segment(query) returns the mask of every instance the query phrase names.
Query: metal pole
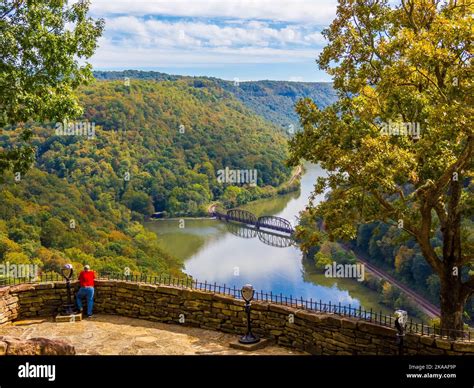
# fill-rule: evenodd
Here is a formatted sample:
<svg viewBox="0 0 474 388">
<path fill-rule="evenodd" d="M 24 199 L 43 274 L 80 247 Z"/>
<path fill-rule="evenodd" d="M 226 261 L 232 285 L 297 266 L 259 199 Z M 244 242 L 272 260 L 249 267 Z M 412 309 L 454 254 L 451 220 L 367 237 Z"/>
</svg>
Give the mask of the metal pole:
<svg viewBox="0 0 474 388">
<path fill-rule="evenodd" d="M 71 315 L 76 314 L 74 310 L 75 306 L 72 300 L 71 284 L 70 281 L 73 275 L 73 271 L 71 266 L 71 268 L 61 272 L 66 281 L 67 299 L 67 303 L 62 307 L 61 311 L 61 315 Z"/>
<path fill-rule="evenodd" d="M 403 340 L 405 335 L 403 332 L 402 334 L 398 333 L 395 335 L 397 335 L 398 351 L 400 352 L 398 352 L 400 356 L 403 355 Z"/>
<path fill-rule="evenodd" d="M 247 315 L 247 337 L 250 337 L 254 335 L 251 332 L 251 327 L 250 310 L 250 302 L 246 302 L 246 306 L 245 307 Z"/>
<path fill-rule="evenodd" d="M 67 291 L 67 295 L 68 305 L 72 305 L 71 292 L 71 286 L 70 279 L 67 279 L 66 284 Z"/>
<path fill-rule="evenodd" d="M 250 311 L 251 313 L 251 308 L 250 301 L 246 301 L 245 308 L 245 309 L 247 316 L 247 331 L 246 335 L 241 337 L 239 340 L 240 343 L 245 344 L 252 344 L 256 343 L 260 341 L 260 339 L 252 333 L 251 326 L 251 316 Z"/>
</svg>

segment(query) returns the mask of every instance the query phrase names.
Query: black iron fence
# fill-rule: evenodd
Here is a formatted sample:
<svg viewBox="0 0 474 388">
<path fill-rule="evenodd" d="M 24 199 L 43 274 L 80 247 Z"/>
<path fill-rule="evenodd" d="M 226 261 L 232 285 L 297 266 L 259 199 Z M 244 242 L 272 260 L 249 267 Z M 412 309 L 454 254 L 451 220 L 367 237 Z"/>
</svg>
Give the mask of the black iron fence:
<svg viewBox="0 0 474 388">
<path fill-rule="evenodd" d="M 272 303 L 285 306 L 317 312 L 326 313 L 362 320 L 383 326 L 395 328 L 395 317 L 383 314 L 372 309 L 368 310 L 364 309 L 360 306 L 356 307 L 339 303 L 324 302 L 320 300 L 306 299 L 276 293 L 255 290 L 254 300 Z M 157 285 L 165 285 L 193 289 L 231 296 L 241 300 L 240 288 L 205 281 L 203 282 L 188 277 L 184 278 L 179 278 L 168 275 L 151 276 L 147 275 L 129 275 L 105 272 L 97 274 L 99 279 L 116 280 Z M 463 330 L 444 329 L 440 326 L 414 322 L 411 318 L 407 323 L 405 332 L 410 333 L 449 339 L 454 339 L 464 341 L 474 341 L 474 329 L 470 327 Z M 0 278 L 0 286 L 55 281 L 61 281 L 65 279 L 55 272 L 54 274 L 43 274 L 34 278 Z"/>
</svg>

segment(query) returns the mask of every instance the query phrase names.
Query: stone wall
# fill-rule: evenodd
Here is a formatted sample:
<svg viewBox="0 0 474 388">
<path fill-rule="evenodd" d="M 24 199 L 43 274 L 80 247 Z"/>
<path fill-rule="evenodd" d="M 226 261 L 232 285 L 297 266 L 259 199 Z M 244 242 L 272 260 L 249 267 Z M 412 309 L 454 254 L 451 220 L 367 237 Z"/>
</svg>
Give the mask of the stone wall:
<svg viewBox="0 0 474 388">
<path fill-rule="evenodd" d="M 11 287 L 0 287 L 0 325 L 14 320 L 18 318 L 19 312 L 19 308 L 18 300 L 19 302 L 18 291 L 21 286 L 13 286 Z"/>
<path fill-rule="evenodd" d="M 172 286 L 154 285 L 106 280 L 98 280 L 96 286 L 95 313 L 113 314 L 159 322 L 179 324 L 240 335 L 246 332 L 246 319 L 243 302 L 230 296 Z M 312 354 L 335 355 L 389 355 L 398 353 L 395 330 L 368 322 L 331 314 L 316 313 L 265 302 L 252 302 L 252 323 L 255 333 L 263 337 L 272 339 L 279 345 L 306 351 Z M 54 315 L 58 308 L 66 299 L 65 283 L 61 282 L 32 285 L 23 285 L 0 289 L 0 324 L 15 319 Z M 405 354 L 418 354 L 453 355 L 474 354 L 474 342 L 467 343 L 411 334 L 406 334 L 405 339 Z"/>
</svg>

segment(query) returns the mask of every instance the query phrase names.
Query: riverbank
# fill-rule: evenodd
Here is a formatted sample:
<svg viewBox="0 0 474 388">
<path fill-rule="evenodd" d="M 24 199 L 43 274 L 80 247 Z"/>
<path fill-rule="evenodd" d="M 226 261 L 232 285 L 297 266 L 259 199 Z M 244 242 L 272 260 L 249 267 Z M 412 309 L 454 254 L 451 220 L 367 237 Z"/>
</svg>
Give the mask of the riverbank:
<svg viewBox="0 0 474 388">
<path fill-rule="evenodd" d="M 355 252 L 358 261 L 365 265 L 368 270 L 376 276 L 388 282 L 392 285 L 396 287 L 416 303 L 417 308 L 422 311 L 430 318 L 439 318 L 441 314 L 439 307 L 435 306 L 423 297 L 412 290 L 389 274 L 374 265 L 370 263 L 364 258 L 360 252 Z"/>
<path fill-rule="evenodd" d="M 284 292 L 288 295 L 302 295 L 310 298 L 315 295 L 322 295 L 325 301 L 346 300 L 348 304 L 353 304 L 355 295 L 360 305 L 390 314 L 398 307 L 384 300 L 383 284 L 386 283 L 403 294 L 399 307 L 406 309 L 412 317 L 417 316 L 425 321 L 432 316 L 416 306 L 417 302 L 408 304 L 405 300 L 411 300 L 409 295 L 400 290 L 387 279 L 381 280 L 370 272 L 368 266 L 366 275 L 371 281 L 358 282 L 353 279 L 325 278 L 324 271 L 316 269 L 314 260 L 304 260 L 300 249 L 294 246 L 286 248 L 264 245 L 267 241 L 256 233 L 251 233 L 238 235 L 239 228 L 230 229 L 226 223 L 219 222 L 206 217 L 184 217 L 164 219 L 157 223 L 152 221 L 147 227 L 159 234 L 164 243 L 164 249 L 169 251 L 185 263 L 185 272 L 198 279 L 238 285 L 249 278 L 254 285 L 262 284 L 260 288 L 272 291 Z M 311 167 L 305 173 L 300 192 L 277 196 L 270 199 L 258 199 L 240 207 L 258 216 L 271 215 L 283 217 L 297 224 L 299 212 L 304 209 L 317 177 L 324 172 L 317 167 Z M 262 278 L 253 275 L 253 271 L 268 274 Z M 213 211 L 218 204 L 214 202 L 208 206 L 208 211 Z M 302 175 L 302 170 L 295 169 L 294 176 Z M 282 274 L 291 274 L 284 282 Z M 283 267 L 277 267 L 282 261 L 286 262 Z M 300 285 L 300 275 L 305 283 Z M 341 295 L 337 293 L 343 290 L 347 293 Z"/>
<path fill-rule="evenodd" d="M 259 290 L 306 299 L 321 300 L 325 303 L 340 303 L 345 305 L 390 314 L 394 311 L 378 303 L 378 293 L 350 279 L 327 278 L 314 272 L 314 266 L 308 266 L 299 247 L 285 244 L 275 244 L 261 232 L 241 233 L 244 228 L 209 218 L 205 219 L 173 220 L 165 219 L 158 222 L 145 223 L 146 228 L 157 234 L 162 242 L 163 249 L 169 252 L 184 262 L 184 272 L 194 278 L 210 283 L 225 284 L 239 288 L 244 284 L 249 283 Z M 302 170 L 295 169 L 294 175 L 300 175 L 300 190 L 290 193 L 256 201 L 240 206 L 258 216 L 270 215 L 284 218 L 291 221 L 293 225 L 297 224 L 300 211 L 305 209 L 317 178 L 326 174 L 318 165 L 306 164 Z M 316 200 L 323 200 L 322 195 Z"/>
<path fill-rule="evenodd" d="M 257 203 L 258 201 L 270 199 L 274 197 L 283 196 L 299 190 L 299 181 L 304 171 L 304 167 L 301 165 L 297 165 L 293 170 L 289 180 L 274 188 L 273 194 L 263 196 L 241 204 L 241 206 L 246 206 L 253 203 Z M 222 201 L 215 201 L 203 207 L 205 208 L 205 212 L 197 216 L 189 215 L 154 218 L 150 215 L 145 221 L 164 220 L 176 221 L 183 220 L 203 220 L 209 218 L 203 214 L 210 214 L 214 212 L 217 207 L 224 208 Z"/>
<path fill-rule="evenodd" d="M 357 274 L 352 273 L 357 270 L 362 279 L 357 279 L 361 285 L 370 290 L 376 292 L 379 302 L 393 311 L 400 308 L 408 311 L 410 315 L 418 318 L 424 321 L 428 321 L 440 317 L 440 310 L 423 297 L 375 265 L 368 262 L 361 253 L 353 250 L 347 244 L 340 242 L 331 242 L 322 236 L 318 239 L 319 243 L 318 246 L 312 245 L 307 253 L 307 259 L 313 266 L 317 267 L 319 272 L 326 273 L 328 266 L 332 267 L 351 268 L 346 276 L 353 277 Z"/>
</svg>

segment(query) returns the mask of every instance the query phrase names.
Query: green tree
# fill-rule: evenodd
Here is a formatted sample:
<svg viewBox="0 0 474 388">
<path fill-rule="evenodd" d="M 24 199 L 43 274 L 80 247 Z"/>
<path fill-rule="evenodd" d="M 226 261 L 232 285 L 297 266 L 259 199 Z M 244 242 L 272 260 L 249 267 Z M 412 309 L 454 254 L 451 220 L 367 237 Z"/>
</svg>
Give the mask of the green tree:
<svg viewBox="0 0 474 388">
<path fill-rule="evenodd" d="M 66 226 L 61 221 L 56 218 L 50 218 L 45 224 L 42 229 L 41 234 L 41 241 L 44 246 L 48 248 L 52 247 L 57 248 L 61 248 L 63 244 L 64 237 L 67 232 Z"/>
<path fill-rule="evenodd" d="M 378 220 L 397 225 L 416 240 L 426 261 L 440 278 L 441 327 L 448 329 L 462 329 L 463 306 L 474 290 L 474 276 L 467 276 L 467 270 L 473 263 L 474 251 L 472 241 L 461 237 L 472 233 L 472 228 L 466 233 L 462 220 L 466 217 L 473 196 L 466 183 L 473 177 L 473 119 L 472 46 L 473 4 L 466 1 L 402 0 L 400 6 L 392 6 L 385 0 L 362 1 L 358 0 L 340 0 L 336 18 L 324 34 L 329 42 L 318 58 L 319 67 L 332 75 L 340 100 L 330 107 L 320 111 L 310 99 L 299 101 L 297 108 L 304 130 L 291 141 L 291 160 L 294 164 L 302 158 L 319 163 L 329 172 L 329 176 L 318 181 L 316 192 L 321 193 L 327 188 L 332 189 L 330 198 L 314 208 L 313 212 L 324 218 L 327 229 L 332 237 L 355 238 L 357 225 Z M 443 247 L 438 254 L 433 247 L 432 240 L 437 230 L 441 230 Z M 402 128 L 402 135 L 396 135 L 392 128 Z M 417 124 L 421 129 L 421 136 L 416 136 Z M 410 128 L 407 123 L 417 123 Z"/>
<path fill-rule="evenodd" d="M 143 192 L 139 192 L 131 190 L 128 190 L 124 195 L 122 199 L 123 203 L 131 210 L 145 215 L 153 214 L 154 210 L 151 199 L 147 194 Z"/>
<path fill-rule="evenodd" d="M 87 59 L 95 52 L 97 38 L 101 35 L 104 24 L 103 20 L 94 21 L 87 17 L 90 1 L 79 1 L 68 7 L 67 0 L 5 0 L 0 3 L 0 126 L 11 124 L 17 125 L 32 120 L 61 120 L 78 116 L 81 110 L 73 91 L 80 85 L 92 78 L 91 66 L 88 64 L 80 65 L 77 59 Z M 17 172 L 24 172 L 33 162 L 33 150 L 28 141 L 32 132 L 25 130 L 16 146 L 0 151 L 0 177 L 7 169 L 13 169 Z"/>
</svg>

